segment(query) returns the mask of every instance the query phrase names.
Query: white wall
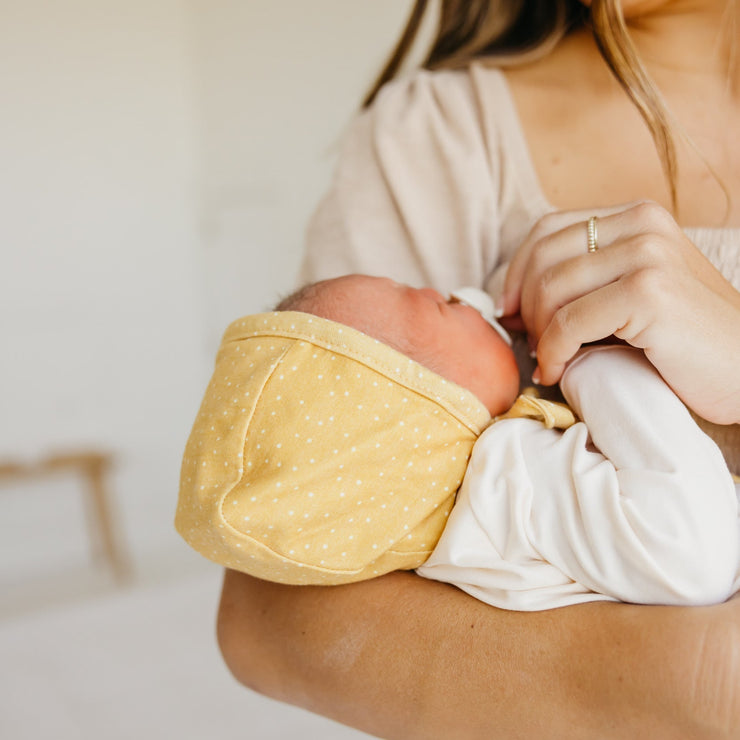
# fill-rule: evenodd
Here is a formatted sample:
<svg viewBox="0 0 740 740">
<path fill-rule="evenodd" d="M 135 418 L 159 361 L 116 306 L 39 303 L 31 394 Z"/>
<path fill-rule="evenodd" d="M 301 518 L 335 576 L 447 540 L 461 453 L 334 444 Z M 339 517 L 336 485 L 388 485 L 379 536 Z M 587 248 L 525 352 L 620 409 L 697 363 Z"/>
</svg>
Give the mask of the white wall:
<svg viewBox="0 0 740 740">
<path fill-rule="evenodd" d="M 2 346 L 0 373 L 0 458 L 32 458 L 52 450 L 86 446 L 106 447 L 117 453 L 115 491 L 127 542 L 141 565 L 162 552 L 185 551 L 171 527 L 181 452 L 207 377 L 219 334 L 229 319 L 270 305 L 292 284 L 305 222 L 330 174 L 332 147 L 401 26 L 410 2 L 319 0 L 0 0 L 0 249 L 0 326 Z M 74 492 L 66 485 L 44 491 L 21 488 L 0 497 L 0 536 L 6 553 L 0 575 L 22 572 L 24 562 L 62 559 L 71 537 L 84 537 Z"/>
<path fill-rule="evenodd" d="M 207 256 L 210 342 L 215 343 L 225 323 L 243 313 L 264 310 L 292 286 L 306 222 L 328 181 L 338 140 L 397 37 L 410 6 L 410 0 L 375 0 L 366 3 L 343 0 L 280 1 L 270 0 L 197 0 L 197 79 L 203 155 L 201 175 L 202 237 Z"/>
<path fill-rule="evenodd" d="M 163 522 L 171 519 L 178 459 L 205 369 L 201 340 L 204 304 L 196 270 L 198 245 L 195 237 L 197 141 L 195 137 L 192 59 L 185 4 L 180 0 L 62 0 L 4 1 L 1 12 L 0 141 L 2 168 L 0 172 L 0 242 L 4 254 L 0 293 L 4 358 L 0 370 L 0 456 L 34 457 L 50 450 L 93 446 L 114 449 L 118 460 L 115 487 L 129 545 L 137 553 L 159 547 L 171 537 Z M 18 532 L 8 507 L 2 515 L 4 542 L 27 541 L 35 532 Z M 21 497 L 26 509 L 34 504 L 40 528 L 48 517 L 38 494 Z M 61 501 L 54 501 L 56 530 L 67 528 Z M 47 532 L 37 547 L 64 547 L 64 532 L 56 542 Z"/>
</svg>

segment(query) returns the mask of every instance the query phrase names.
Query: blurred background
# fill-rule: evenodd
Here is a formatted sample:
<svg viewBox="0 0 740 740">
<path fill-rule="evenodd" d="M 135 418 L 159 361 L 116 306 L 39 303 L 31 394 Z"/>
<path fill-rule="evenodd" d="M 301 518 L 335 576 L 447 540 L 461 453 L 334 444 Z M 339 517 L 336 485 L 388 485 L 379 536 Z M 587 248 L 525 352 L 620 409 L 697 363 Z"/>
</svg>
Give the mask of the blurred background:
<svg viewBox="0 0 740 740">
<path fill-rule="evenodd" d="M 354 738 L 361 734 L 256 696 L 235 684 L 220 661 L 212 634 L 221 570 L 190 552 L 172 529 L 180 459 L 224 326 L 237 316 L 268 308 L 293 285 L 307 219 L 328 183 L 339 138 L 401 28 L 411 0 L 0 0 L 0 321 L 2 340 L 0 381 L 0 737 L 7 738 L 222 738 Z"/>
</svg>

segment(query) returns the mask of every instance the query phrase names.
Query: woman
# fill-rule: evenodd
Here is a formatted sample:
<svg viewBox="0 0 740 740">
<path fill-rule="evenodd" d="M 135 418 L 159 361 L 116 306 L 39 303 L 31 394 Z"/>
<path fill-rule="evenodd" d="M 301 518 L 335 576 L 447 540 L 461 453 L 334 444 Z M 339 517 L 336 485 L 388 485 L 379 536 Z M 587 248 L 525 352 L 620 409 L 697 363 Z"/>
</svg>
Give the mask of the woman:
<svg viewBox="0 0 740 740">
<path fill-rule="evenodd" d="M 425 70 L 392 82 L 427 5 L 418 1 L 399 47 L 348 136 L 333 185 L 310 226 L 304 279 L 315 279 L 359 270 L 445 290 L 471 283 L 493 290 L 498 266 L 509 262 L 502 307 L 525 326 L 537 355 L 536 377 L 544 384 L 554 383 L 579 344 L 614 334 L 641 348 L 718 442 L 734 472 L 740 472 L 740 170 L 740 78 L 736 64 L 738 8 L 735 0 L 534 0 L 493 2 L 446 0 Z M 453 588 L 403 573 L 333 589 L 283 587 L 227 572 L 219 617 L 219 639 L 226 661 L 238 679 L 254 689 L 388 738 L 720 738 L 740 735 L 740 598 L 715 607 L 687 609 L 599 603 L 529 614 L 500 611 L 474 601 Z"/>
</svg>

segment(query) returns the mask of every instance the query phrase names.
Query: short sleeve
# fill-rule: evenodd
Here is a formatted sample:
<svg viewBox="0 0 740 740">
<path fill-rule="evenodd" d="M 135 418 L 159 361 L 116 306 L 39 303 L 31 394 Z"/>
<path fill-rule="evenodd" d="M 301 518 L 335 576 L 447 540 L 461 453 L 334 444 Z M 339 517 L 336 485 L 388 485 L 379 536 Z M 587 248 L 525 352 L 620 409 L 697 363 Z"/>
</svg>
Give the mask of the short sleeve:
<svg viewBox="0 0 740 740">
<path fill-rule="evenodd" d="M 333 181 L 309 225 L 301 281 L 306 282 L 354 272 L 388 276 L 413 285 L 429 285 L 446 292 L 462 285 L 482 286 L 499 261 L 498 177 L 486 147 L 476 95 L 467 71 L 426 72 L 421 71 L 387 85 L 370 108 L 359 114 L 344 138 Z"/>
</svg>

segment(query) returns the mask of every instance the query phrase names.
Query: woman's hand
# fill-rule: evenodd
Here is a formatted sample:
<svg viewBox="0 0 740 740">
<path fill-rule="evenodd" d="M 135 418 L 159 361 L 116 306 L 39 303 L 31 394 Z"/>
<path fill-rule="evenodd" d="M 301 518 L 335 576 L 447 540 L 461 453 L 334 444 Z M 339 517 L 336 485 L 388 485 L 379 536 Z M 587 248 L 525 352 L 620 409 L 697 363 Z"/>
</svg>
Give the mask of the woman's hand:
<svg viewBox="0 0 740 740">
<path fill-rule="evenodd" d="M 539 382 L 548 385 L 558 381 L 567 363 L 582 344 L 615 336 L 643 350 L 680 398 L 699 415 L 716 423 L 740 423 L 740 294 L 693 245 L 667 211 L 653 202 L 641 202 L 610 209 L 553 213 L 540 220 L 513 258 L 507 276 L 503 297 L 504 316 L 519 313 L 537 348 Z M 598 251 L 587 251 L 587 220 L 597 215 Z"/>
</svg>

